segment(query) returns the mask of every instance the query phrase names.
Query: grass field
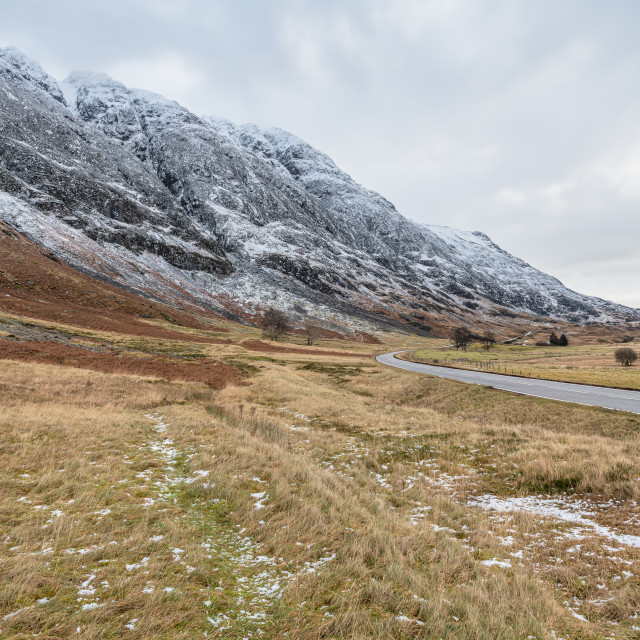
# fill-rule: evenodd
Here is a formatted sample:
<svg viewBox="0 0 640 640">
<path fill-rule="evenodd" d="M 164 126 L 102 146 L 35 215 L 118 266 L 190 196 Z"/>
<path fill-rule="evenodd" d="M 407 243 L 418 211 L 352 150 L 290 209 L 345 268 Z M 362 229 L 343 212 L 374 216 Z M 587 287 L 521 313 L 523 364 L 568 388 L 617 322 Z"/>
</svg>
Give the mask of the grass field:
<svg viewBox="0 0 640 640">
<path fill-rule="evenodd" d="M 530 377 L 632 389 L 640 389 L 640 366 L 623 367 L 615 361 L 614 352 L 621 344 L 591 344 L 562 347 L 545 347 L 514 345 L 497 345 L 487 352 L 476 343 L 465 351 L 442 347 L 449 343 L 445 339 L 436 344 L 414 350 L 404 356 L 416 361 L 465 368 L 477 369 Z M 638 349 L 632 341 L 628 346 Z"/>
<path fill-rule="evenodd" d="M 552 639 L 636 638 L 640 632 L 640 508 L 640 417 L 519 396 L 383 367 L 372 356 L 407 342 L 403 335 L 380 335 L 383 345 L 327 340 L 306 348 L 298 337 L 276 346 L 260 343 L 257 330 L 221 321 L 203 327 L 173 327 L 156 319 L 151 337 L 93 330 L 6 315 L 0 345 L 0 438 L 0 638 L 369 638 Z M 170 338 L 158 329 L 181 333 Z"/>
</svg>

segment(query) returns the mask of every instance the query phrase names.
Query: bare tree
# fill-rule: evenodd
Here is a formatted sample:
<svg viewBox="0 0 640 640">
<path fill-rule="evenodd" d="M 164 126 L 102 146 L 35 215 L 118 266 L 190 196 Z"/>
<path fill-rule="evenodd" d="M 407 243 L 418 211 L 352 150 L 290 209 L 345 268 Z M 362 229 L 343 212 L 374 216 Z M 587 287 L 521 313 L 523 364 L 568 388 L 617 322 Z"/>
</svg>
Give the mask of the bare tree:
<svg viewBox="0 0 640 640">
<path fill-rule="evenodd" d="M 491 331 L 487 331 L 481 336 L 481 341 L 484 349 L 488 351 L 495 346 L 496 340 L 495 334 Z"/>
<path fill-rule="evenodd" d="M 615 350 L 615 359 L 623 366 L 630 366 L 638 359 L 638 355 L 636 351 L 629 347 L 622 347 Z"/>
<path fill-rule="evenodd" d="M 466 350 L 468 346 L 472 340 L 472 336 L 469 330 L 465 327 L 455 327 L 451 334 L 451 338 L 456 349 Z"/>
<path fill-rule="evenodd" d="M 264 336 L 273 341 L 277 341 L 288 329 L 288 322 L 287 317 L 283 312 L 273 308 L 269 308 L 264 312 L 262 324 Z"/>
<path fill-rule="evenodd" d="M 321 335 L 321 328 L 308 321 L 304 324 L 304 329 L 307 341 L 307 345 L 311 346 L 317 342 Z"/>
</svg>

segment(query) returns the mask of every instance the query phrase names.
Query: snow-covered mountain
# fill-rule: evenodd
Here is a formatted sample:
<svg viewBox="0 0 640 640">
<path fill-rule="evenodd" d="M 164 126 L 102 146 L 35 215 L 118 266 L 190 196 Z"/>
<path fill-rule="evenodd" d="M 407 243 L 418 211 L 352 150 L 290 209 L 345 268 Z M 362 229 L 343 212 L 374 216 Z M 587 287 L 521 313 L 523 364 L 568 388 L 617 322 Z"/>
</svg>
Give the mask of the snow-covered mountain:
<svg viewBox="0 0 640 640">
<path fill-rule="evenodd" d="M 450 319 L 495 318 L 516 312 L 577 322 L 640 319 L 639 311 L 570 291 L 554 278 L 535 269 L 499 248 L 485 234 L 417 224 L 401 216 L 384 197 L 359 185 L 325 155 L 293 135 L 279 129 L 262 130 L 254 125 L 239 126 L 215 117 L 198 117 L 177 103 L 148 92 L 129 88 L 103 74 L 75 73 L 60 84 L 14 48 L 0 50 L 0 218 L 75 267 L 151 295 L 176 300 L 188 298 L 224 312 L 248 316 L 269 305 L 287 309 L 296 320 L 319 316 L 330 326 L 368 327 L 386 321 L 433 327 Z"/>
</svg>

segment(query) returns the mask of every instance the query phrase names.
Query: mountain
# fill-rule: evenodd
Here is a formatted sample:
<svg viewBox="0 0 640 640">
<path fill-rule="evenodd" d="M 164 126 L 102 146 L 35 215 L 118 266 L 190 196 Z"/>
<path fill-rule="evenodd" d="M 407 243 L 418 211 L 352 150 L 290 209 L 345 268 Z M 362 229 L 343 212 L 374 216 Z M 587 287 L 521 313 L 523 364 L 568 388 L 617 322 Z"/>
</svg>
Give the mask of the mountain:
<svg viewBox="0 0 640 640">
<path fill-rule="evenodd" d="M 239 126 L 221 118 L 197 116 L 177 103 L 146 91 L 131 89 L 103 74 L 76 72 L 60 84 L 14 48 L 0 50 L 0 219 L 70 265 L 103 280 L 179 305 L 191 301 L 226 315 L 253 320 L 267 305 L 286 309 L 296 323 L 312 316 L 328 327 L 351 331 L 402 323 L 433 330 L 452 322 L 496 321 L 519 314 L 578 323 L 640 320 L 640 311 L 573 292 L 559 282 L 499 248 L 485 234 L 417 224 L 403 217 L 384 197 L 359 185 L 327 156 L 288 132 L 249 125 Z"/>
</svg>

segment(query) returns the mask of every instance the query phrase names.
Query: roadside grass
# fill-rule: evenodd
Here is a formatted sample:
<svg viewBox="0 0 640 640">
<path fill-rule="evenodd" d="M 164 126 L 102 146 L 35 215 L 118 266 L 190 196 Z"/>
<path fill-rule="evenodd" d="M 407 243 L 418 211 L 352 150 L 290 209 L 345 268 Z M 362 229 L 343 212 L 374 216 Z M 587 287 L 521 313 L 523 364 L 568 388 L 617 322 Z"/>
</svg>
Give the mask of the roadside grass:
<svg viewBox="0 0 640 640">
<path fill-rule="evenodd" d="M 618 497 L 637 496 L 640 473 L 640 416 L 519 396 L 491 389 L 387 369 L 380 365 L 361 368 L 359 375 L 349 368 L 350 378 L 344 375 L 345 370 L 320 364 L 304 368 L 276 367 L 266 364 L 259 384 L 246 388 L 228 387 L 221 392 L 221 398 L 231 397 L 234 404 L 245 401 L 266 407 L 276 416 L 280 406 L 308 418 L 309 424 L 328 434 L 330 441 L 338 433 L 383 440 L 408 434 L 414 445 L 423 439 L 425 445 L 441 437 L 445 444 L 438 447 L 439 455 L 452 465 L 460 456 L 460 447 L 474 449 L 481 443 L 490 449 L 489 458 L 501 453 L 500 467 L 491 470 L 491 486 L 512 493 L 517 490 L 527 493 L 547 489 L 551 492 L 573 490 Z M 482 465 L 482 456 L 476 455 L 473 464 Z M 330 446 L 323 442 L 323 450 Z"/>
<path fill-rule="evenodd" d="M 614 352 L 620 344 L 591 344 L 565 347 L 545 347 L 514 345 L 497 345 L 488 352 L 476 344 L 466 351 L 449 348 L 420 348 L 400 356 L 420 362 L 470 369 L 478 369 L 490 372 L 561 381 L 634 389 L 640 389 L 640 367 L 622 367 L 615 361 Z M 447 341 L 442 340 L 441 345 L 447 345 Z"/>
</svg>

